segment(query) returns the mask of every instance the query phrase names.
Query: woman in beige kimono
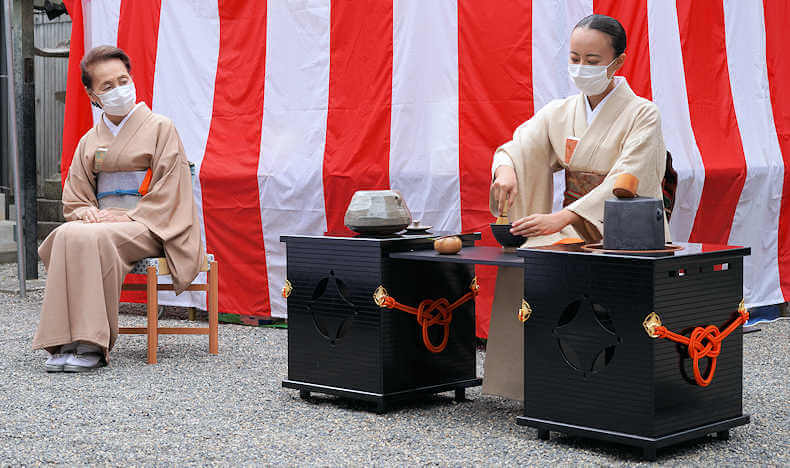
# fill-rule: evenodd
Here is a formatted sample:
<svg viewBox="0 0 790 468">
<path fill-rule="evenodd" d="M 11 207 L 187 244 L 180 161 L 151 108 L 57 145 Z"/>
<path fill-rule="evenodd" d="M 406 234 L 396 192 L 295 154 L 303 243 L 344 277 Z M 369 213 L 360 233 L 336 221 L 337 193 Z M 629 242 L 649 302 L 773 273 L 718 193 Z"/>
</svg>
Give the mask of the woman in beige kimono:
<svg viewBox="0 0 790 468">
<path fill-rule="evenodd" d="M 79 372 L 105 365 L 118 334 L 118 310 L 122 282 L 137 260 L 151 256 L 165 255 L 172 274 L 175 292 L 181 293 L 197 275 L 203 256 L 197 209 L 193 200 L 190 170 L 180 139 L 172 122 L 163 116 L 152 113 L 143 102 L 137 103 L 129 58 L 120 48 L 101 46 L 90 50 L 81 62 L 82 80 L 92 104 L 103 110 L 101 118 L 80 140 L 63 188 L 63 206 L 66 222 L 51 233 L 40 246 L 39 252 L 48 274 L 40 321 L 33 343 L 33 349 L 45 349 L 51 354 L 44 367 L 49 372 Z"/>
<path fill-rule="evenodd" d="M 513 226 L 510 232 L 528 237 L 524 247 L 548 245 L 569 237 L 591 242 L 600 241 L 604 231 L 603 221 L 604 201 L 611 197 L 614 180 L 618 174 L 631 173 L 639 179 L 638 195 L 662 199 L 661 181 L 665 172 L 666 150 L 662 135 L 659 111 L 652 102 L 635 95 L 624 78 L 615 75 L 625 61 L 626 36 L 622 25 L 616 19 L 602 15 L 592 15 L 583 19 L 575 26 L 570 38 L 569 75 L 582 93 L 564 99 L 552 101 L 516 129 L 513 139 L 496 150 L 492 167 L 493 177 L 490 193 L 491 211 L 498 216 L 507 206 Z M 523 270 L 519 268 L 499 268 L 489 333 L 483 391 L 518 400 L 524 399 L 523 328 L 515 316 L 523 295 Z M 553 173 L 565 169 L 566 189 L 563 210 L 552 213 L 553 191 Z M 670 235 L 665 221 L 666 239 Z"/>
</svg>

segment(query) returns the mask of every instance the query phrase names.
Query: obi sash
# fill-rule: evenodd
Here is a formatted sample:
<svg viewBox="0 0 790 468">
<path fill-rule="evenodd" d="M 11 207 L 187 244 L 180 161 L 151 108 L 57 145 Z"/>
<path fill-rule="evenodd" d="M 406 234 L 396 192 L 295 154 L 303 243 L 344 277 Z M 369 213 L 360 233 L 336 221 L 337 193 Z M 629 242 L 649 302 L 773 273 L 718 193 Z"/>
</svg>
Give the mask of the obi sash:
<svg viewBox="0 0 790 468">
<path fill-rule="evenodd" d="M 584 196 L 602 183 L 606 177 L 606 174 L 603 175 L 589 172 L 571 170 L 566 168 L 565 173 L 566 188 L 564 194 L 563 207 L 567 206 L 577 200 Z"/>
<path fill-rule="evenodd" d="M 96 196 L 100 209 L 111 208 L 120 208 L 130 210 L 135 208 L 140 198 L 148 192 L 150 185 L 152 174 L 151 169 L 141 171 L 100 172 L 96 174 L 97 195 Z"/>
<path fill-rule="evenodd" d="M 605 180 L 606 174 L 598 174 L 589 172 L 569 170 L 565 168 L 566 189 L 564 193 L 563 208 L 584 196 L 597 187 Z M 573 228 L 588 242 L 596 242 L 601 240 L 602 236 L 597 227 L 585 220 L 573 224 Z"/>
</svg>

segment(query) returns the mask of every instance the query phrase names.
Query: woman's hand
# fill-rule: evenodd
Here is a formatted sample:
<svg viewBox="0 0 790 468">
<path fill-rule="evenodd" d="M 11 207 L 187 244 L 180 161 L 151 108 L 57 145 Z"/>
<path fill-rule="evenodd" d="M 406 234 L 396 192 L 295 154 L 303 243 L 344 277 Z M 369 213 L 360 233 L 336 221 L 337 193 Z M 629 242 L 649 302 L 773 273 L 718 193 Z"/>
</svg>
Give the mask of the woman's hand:
<svg viewBox="0 0 790 468">
<path fill-rule="evenodd" d="M 128 222 L 132 220 L 123 211 L 111 210 L 106 210 L 100 210 L 99 215 L 100 222 L 108 223 L 109 222 Z"/>
<path fill-rule="evenodd" d="M 96 223 L 100 222 L 100 210 L 92 205 L 86 210 L 84 215 L 82 216 L 82 220 L 87 223 Z"/>
<path fill-rule="evenodd" d="M 507 205 L 508 209 L 514 203 L 516 195 L 518 194 L 516 173 L 513 167 L 504 165 L 498 167 L 495 172 L 495 177 L 492 186 L 494 198 L 497 200 L 498 214 L 501 216 Z"/>
<path fill-rule="evenodd" d="M 91 207 L 86 210 L 82 220 L 87 223 L 96 223 L 119 222 L 127 222 L 132 220 L 125 213 L 114 210 L 105 209 L 101 210 L 95 207 Z"/>
<path fill-rule="evenodd" d="M 577 214 L 567 210 L 563 210 L 550 214 L 534 214 L 520 219 L 513 223 L 512 229 L 510 230 L 512 234 L 532 237 L 553 234 L 558 232 L 568 225 L 581 219 Z"/>
</svg>

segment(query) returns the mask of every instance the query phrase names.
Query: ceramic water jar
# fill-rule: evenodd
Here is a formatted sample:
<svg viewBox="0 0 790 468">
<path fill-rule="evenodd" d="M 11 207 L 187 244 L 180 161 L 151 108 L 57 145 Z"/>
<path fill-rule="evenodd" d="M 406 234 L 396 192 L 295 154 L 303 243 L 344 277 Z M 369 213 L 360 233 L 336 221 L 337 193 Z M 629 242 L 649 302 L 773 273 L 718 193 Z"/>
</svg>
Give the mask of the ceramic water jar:
<svg viewBox="0 0 790 468">
<path fill-rule="evenodd" d="M 358 233 L 369 235 L 384 235 L 398 232 L 408 227 L 412 220 L 411 214 L 401 194 L 396 190 L 364 190 L 355 192 L 345 213 L 344 222 L 345 226 Z"/>
</svg>

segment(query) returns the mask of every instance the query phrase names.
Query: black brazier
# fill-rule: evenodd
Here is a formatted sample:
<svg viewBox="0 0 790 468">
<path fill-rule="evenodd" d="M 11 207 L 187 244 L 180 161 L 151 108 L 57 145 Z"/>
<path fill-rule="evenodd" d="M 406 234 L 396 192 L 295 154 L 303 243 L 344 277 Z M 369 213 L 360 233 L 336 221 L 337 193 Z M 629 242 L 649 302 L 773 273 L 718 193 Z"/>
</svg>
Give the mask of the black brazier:
<svg viewBox="0 0 790 468">
<path fill-rule="evenodd" d="M 415 307 L 423 300 L 445 298 L 452 302 L 468 292 L 473 279 L 473 267 L 465 265 L 419 262 L 388 258 L 390 252 L 432 248 L 432 236 L 418 236 L 392 236 L 379 238 L 316 236 L 282 236 L 287 246 L 287 278 L 292 289 L 288 298 L 288 378 L 282 382 L 284 387 L 298 389 L 303 398 L 315 392 L 374 402 L 378 412 L 385 411 L 388 404 L 426 394 L 455 390 L 457 399 L 463 399 L 465 388 L 482 384 L 476 373 L 474 300 L 454 310 L 447 347 L 439 353 L 431 353 L 423 343 L 422 329 L 413 315 L 398 310 L 378 307 L 373 297 L 380 286 L 399 303 Z M 434 326 L 429 331 L 429 337 L 434 344 L 442 341 L 442 326 Z M 480 235 L 466 235 L 465 244 L 470 245 Z"/>
<path fill-rule="evenodd" d="M 642 321 L 654 311 L 668 330 L 687 335 L 696 326 L 716 325 L 721 331 L 738 316 L 737 309 L 742 297 L 742 257 L 749 254 L 749 249 L 685 244 L 683 250 L 661 257 L 648 257 L 587 253 L 576 247 L 558 247 L 518 251 L 525 260 L 525 298 L 533 311 L 525 325 L 525 399 L 524 416 L 518 418 L 517 423 L 538 428 L 540 437 L 547 439 L 551 430 L 629 444 L 643 448 L 645 457 L 654 459 L 658 448 L 711 433 L 727 438 L 729 428 L 748 423 L 750 416 L 742 414 L 742 328 L 738 328 L 723 341 L 714 376 L 709 386 L 701 386 L 695 383 L 690 359 L 686 347 L 665 339 L 652 338 L 647 333 Z M 700 363 L 702 373 L 706 372 L 710 361 L 705 357 Z"/>
</svg>

